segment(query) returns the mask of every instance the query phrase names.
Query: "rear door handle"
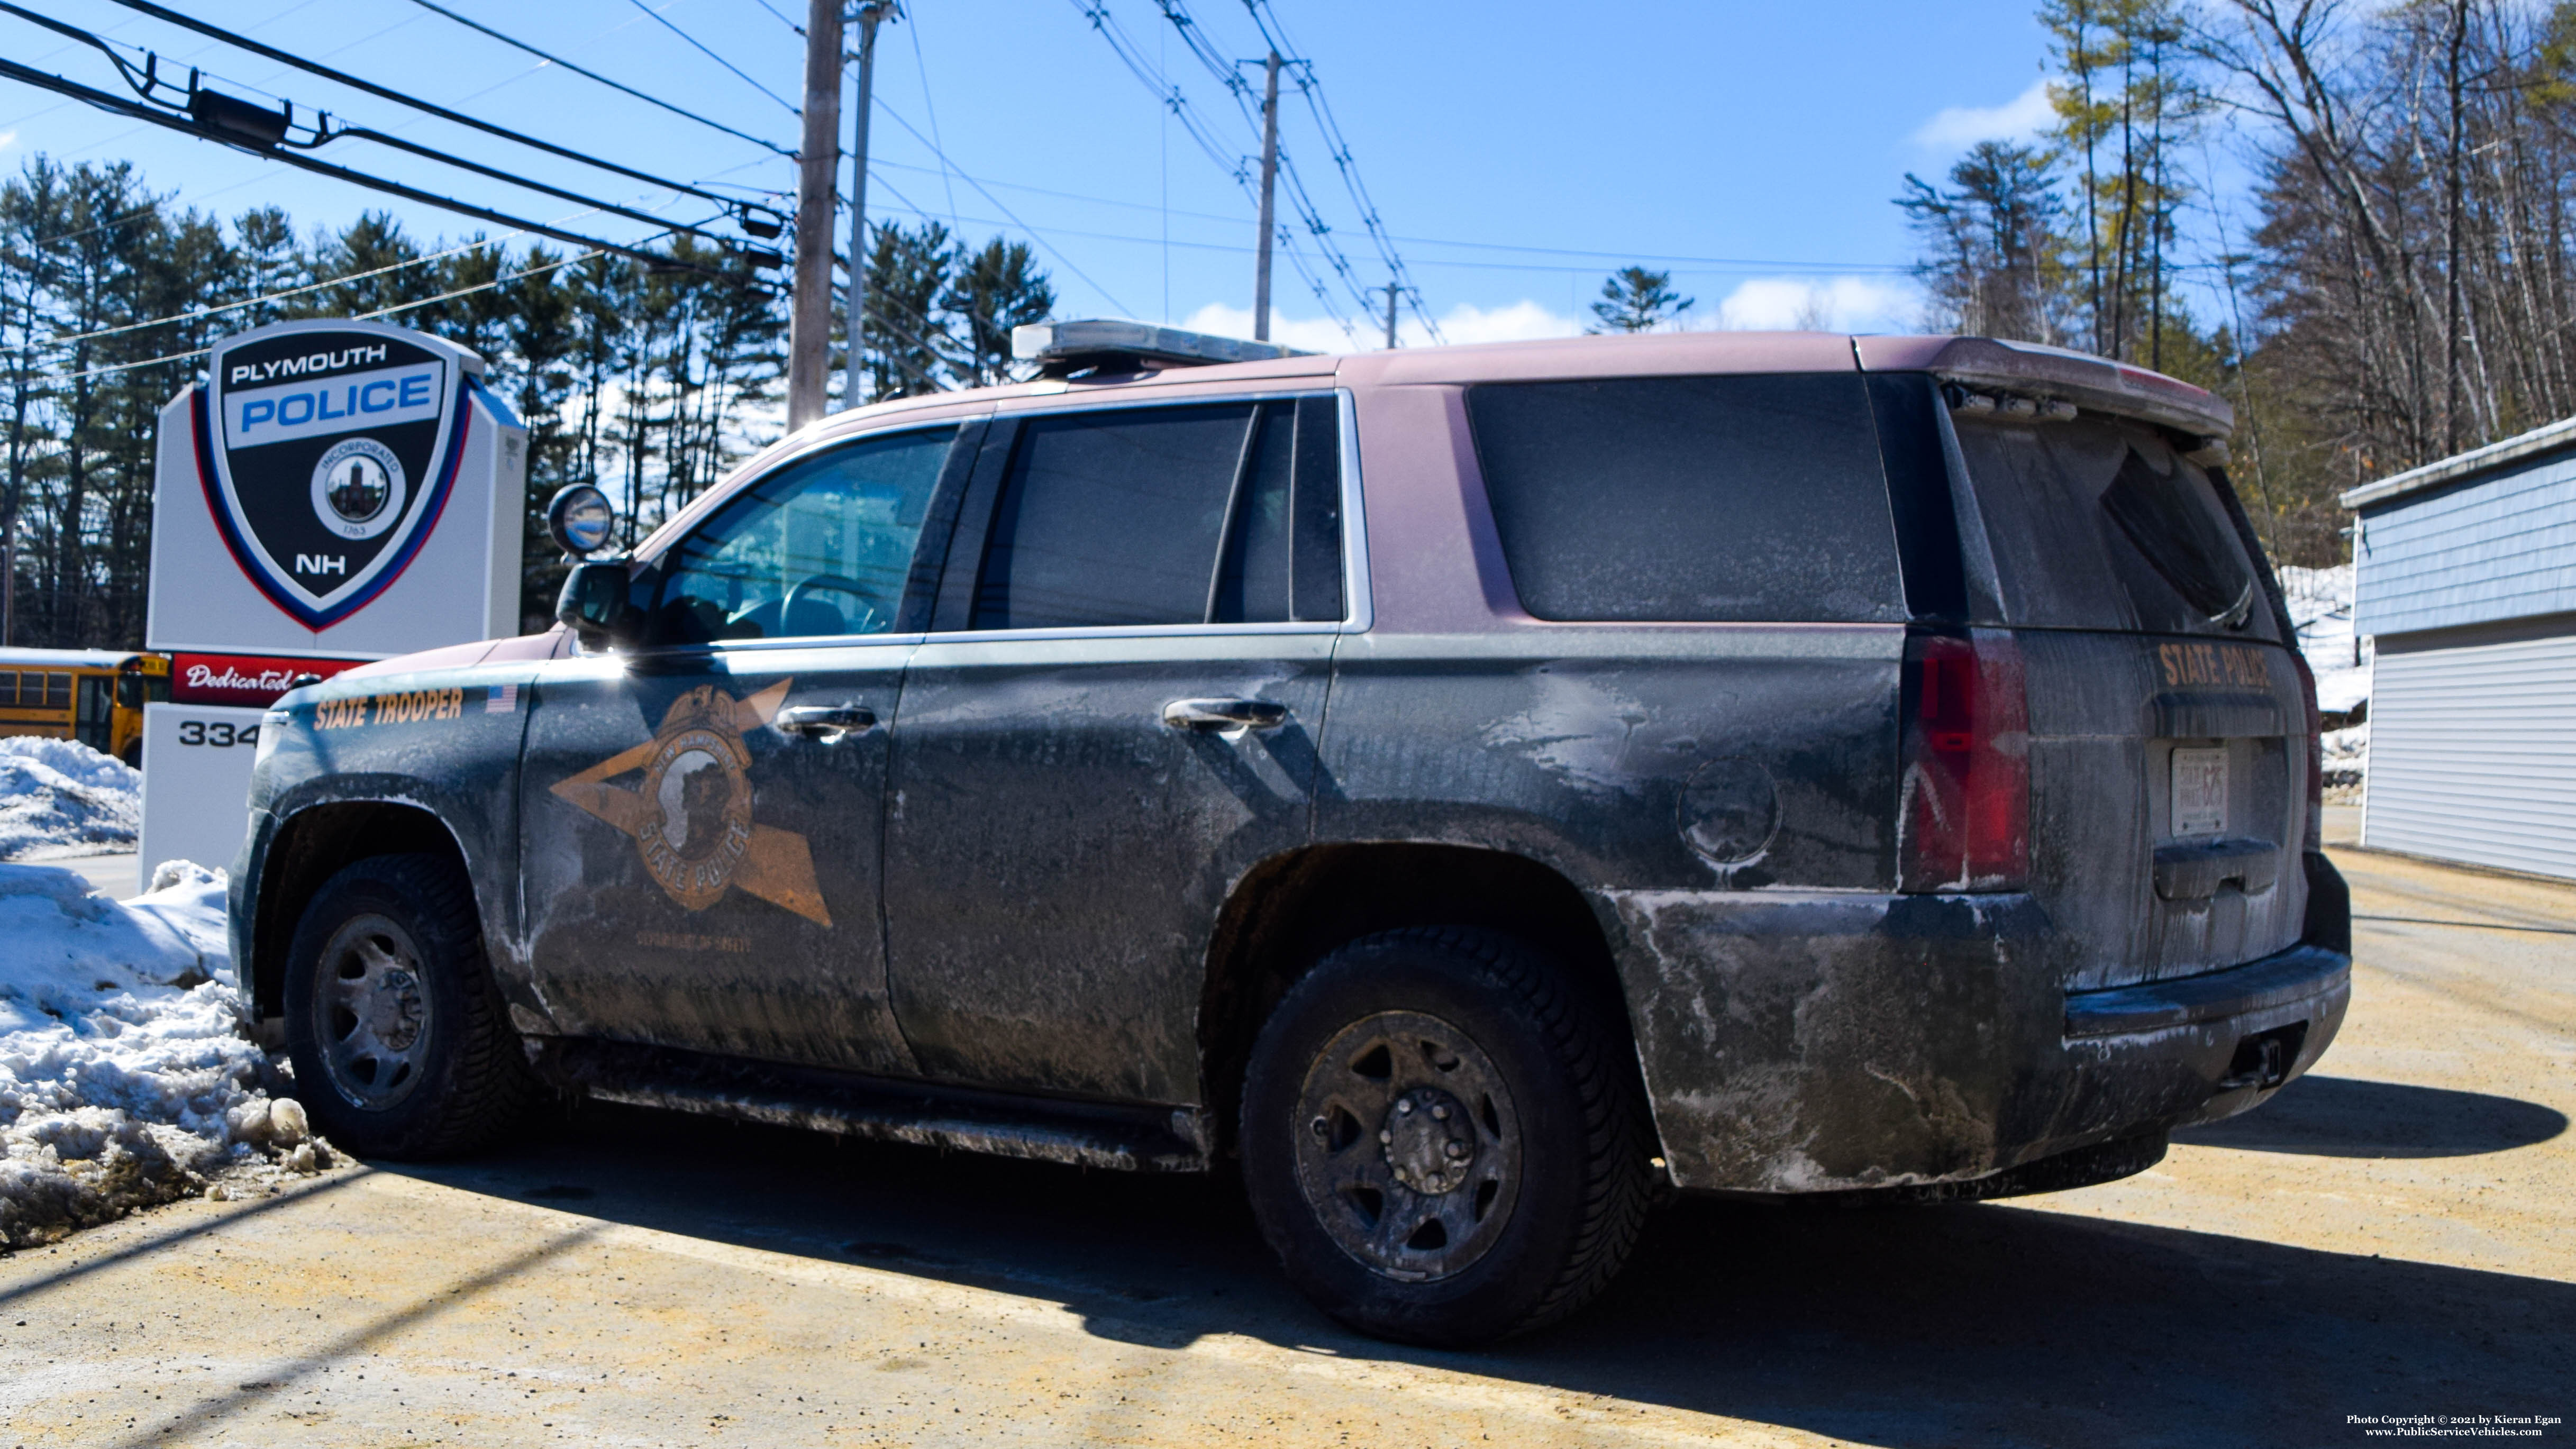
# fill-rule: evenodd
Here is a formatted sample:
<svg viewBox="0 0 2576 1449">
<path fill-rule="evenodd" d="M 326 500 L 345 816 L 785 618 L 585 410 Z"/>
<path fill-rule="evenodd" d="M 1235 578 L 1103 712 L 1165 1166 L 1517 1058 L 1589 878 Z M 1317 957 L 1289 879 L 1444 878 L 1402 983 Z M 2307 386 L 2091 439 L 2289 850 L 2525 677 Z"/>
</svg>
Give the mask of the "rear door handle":
<svg viewBox="0 0 2576 1449">
<path fill-rule="evenodd" d="M 783 733 L 817 740 L 827 744 L 865 733 L 877 724 L 877 717 L 873 709 L 860 705 L 835 705 L 831 706 L 805 706 L 782 709 L 774 719 L 775 726 Z"/>
<path fill-rule="evenodd" d="M 1286 722 L 1289 711 L 1285 706 L 1267 701 L 1231 698 L 1197 698 L 1171 701 L 1164 706 L 1161 720 L 1171 728 L 1207 732 L 1276 728 Z"/>
</svg>

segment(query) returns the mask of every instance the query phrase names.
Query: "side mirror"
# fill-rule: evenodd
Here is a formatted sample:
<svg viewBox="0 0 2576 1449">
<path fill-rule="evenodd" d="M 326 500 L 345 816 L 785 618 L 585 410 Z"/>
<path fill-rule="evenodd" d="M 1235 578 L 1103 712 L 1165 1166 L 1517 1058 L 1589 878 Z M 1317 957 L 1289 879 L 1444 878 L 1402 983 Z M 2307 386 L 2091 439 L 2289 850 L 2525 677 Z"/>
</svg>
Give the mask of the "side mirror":
<svg viewBox="0 0 2576 1449">
<path fill-rule="evenodd" d="M 640 617 L 630 600 L 629 564 L 623 559 L 584 561 L 571 568 L 558 602 L 556 618 L 572 629 L 585 649 L 597 650 L 635 641 L 640 633 Z"/>
<path fill-rule="evenodd" d="M 600 489 L 589 485 L 575 485 L 558 490 L 547 509 L 546 529 L 550 538 L 564 553 L 577 558 L 587 556 L 607 545 L 614 533 L 615 515 L 609 499 Z"/>
</svg>

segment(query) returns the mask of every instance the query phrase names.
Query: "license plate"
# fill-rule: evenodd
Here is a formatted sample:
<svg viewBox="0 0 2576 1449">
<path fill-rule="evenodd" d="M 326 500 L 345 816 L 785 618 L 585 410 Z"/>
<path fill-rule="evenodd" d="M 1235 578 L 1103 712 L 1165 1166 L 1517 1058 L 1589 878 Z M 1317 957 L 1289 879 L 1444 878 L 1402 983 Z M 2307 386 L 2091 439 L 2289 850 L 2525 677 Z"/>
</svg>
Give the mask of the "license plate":
<svg viewBox="0 0 2576 1449">
<path fill-rule="evenodd" d="M 2223 747 L 2184 747 L 2173 749 L 2171 769 L 2171 833 L 2175 836 L 2216 835 L 2226 833 L 2229 790 L 2229 751 Z"/>
</svg>

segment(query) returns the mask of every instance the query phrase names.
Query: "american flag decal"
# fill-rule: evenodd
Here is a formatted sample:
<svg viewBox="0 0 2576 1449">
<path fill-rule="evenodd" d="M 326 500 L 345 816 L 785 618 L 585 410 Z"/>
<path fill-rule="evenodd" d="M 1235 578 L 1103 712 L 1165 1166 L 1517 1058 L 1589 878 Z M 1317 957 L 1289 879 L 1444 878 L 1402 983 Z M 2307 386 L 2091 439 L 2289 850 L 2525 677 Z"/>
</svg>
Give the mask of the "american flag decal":
<svg viewBox="0 0 2576 1449">
<path fill-rule="evenodd" d="M 488 687 L 486 711 L 490 713 L 513 712 L 519 685 L 511 683 Z"/>
</svg>

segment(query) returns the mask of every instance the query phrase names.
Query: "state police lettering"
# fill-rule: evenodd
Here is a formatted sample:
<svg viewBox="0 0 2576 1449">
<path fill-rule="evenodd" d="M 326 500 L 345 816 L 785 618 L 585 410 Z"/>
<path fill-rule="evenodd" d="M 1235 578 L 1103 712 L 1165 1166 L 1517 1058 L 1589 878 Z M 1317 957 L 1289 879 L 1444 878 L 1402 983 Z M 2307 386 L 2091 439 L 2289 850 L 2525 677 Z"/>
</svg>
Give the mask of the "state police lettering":
<svg viewBox="0 0 2576 1449">
<path fill-rule="evenodd" d="M 326 629 L 374 598 L 409 563 L 440 511 L 468 421 L 458 397 L 463 381 L 455 355 L 430 339 L 387 326 L 348 325 L 254 332 L 217 347 L 199 429 L 200 461 L 217 526 L 245 572 L 270 600 L 311 629 Z"/>
<path fill-rule="evenodd" d="M 2167 643 L 2157 647 L 2164 685 L 2171 687 L 2210 687 L 2244 690 L 2269 690 L 2273 681 L 2263 653 L 2249 646 L 2191 643 Z"/>
</svg>

